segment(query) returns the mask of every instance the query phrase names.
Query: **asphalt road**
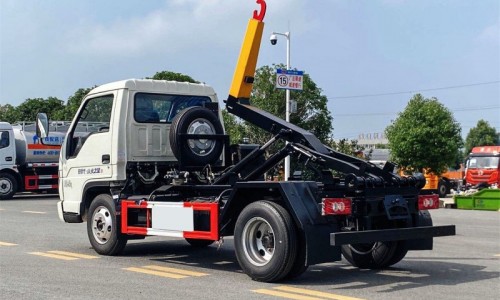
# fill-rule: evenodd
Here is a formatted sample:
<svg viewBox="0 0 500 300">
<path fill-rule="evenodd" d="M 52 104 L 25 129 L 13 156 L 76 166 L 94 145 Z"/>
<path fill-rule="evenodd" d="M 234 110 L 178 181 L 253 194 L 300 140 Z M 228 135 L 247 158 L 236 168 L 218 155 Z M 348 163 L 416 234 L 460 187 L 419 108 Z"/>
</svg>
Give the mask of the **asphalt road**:
<svg viewBox="0 0 500 300">
<path fill-rule="evenodd" d="M 441 209 L 432 212 L 435 225 L 456 224 L 457 236 L 435 238 L 433 251 L 411 251 L 403 261 L 386 270 L 361 270 L 352 267 L 345 261 L 311 266 L 308 271 L 296 280 L 274 284 L 268 284 L 253 281 L 240 270 L 234 254 L 232 239 L 228 238 L 219 250 L 215 245 L 202 249 L 193 248 L 184 241 L 155 237 L 129 242 L 122 256 L 114 257 L 99 256 L 91 249 L 86 232 L 86 224 L 65 224 L 58 219 L 56 209 L 57 198 L 53 196 L 24 196 L 0 202 L 0 299 L 232 299 L 340 299 L 500 299 L 500 212 Z"/>
</svg>

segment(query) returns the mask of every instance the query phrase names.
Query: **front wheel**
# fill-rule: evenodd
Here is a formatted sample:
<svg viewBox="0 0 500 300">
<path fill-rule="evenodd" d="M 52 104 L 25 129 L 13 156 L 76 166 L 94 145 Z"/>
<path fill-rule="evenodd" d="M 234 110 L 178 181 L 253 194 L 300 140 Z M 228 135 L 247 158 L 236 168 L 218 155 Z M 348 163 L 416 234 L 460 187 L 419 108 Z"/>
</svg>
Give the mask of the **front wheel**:
<svg viewBox="0 0 500 300">
<path fill-rule="evenodd" d="M 14 195 L 17 191 L 17 186 L 18 186 L 16 178 L 12 175 L 8 173 L 0 173 L 0 200 L 5 200 L 13 198 Z"/>
<path fill-rule="evenodd" d="M 289 274 L 296 260 L 297 250 L 297 237 L 295 227 L 289 213 L 281 206 L 273 202 L 265 201 L 257 201 L 244 208 L 236 222 L 234 236 L 234 240 L 236 256 L 239 263 L 244 272 L 254 280 L 266 282 L 274 282 L 282 279 Z"/>
<path fill-rule="evenodd" d="M 96 252 L 103 255 L 116 255 L 122 252 L 127 242 L 126 236 L 120 233 L 119 221 L 116 215 L 116 207 L 110 194 L 100 194 L 94 198 L 90 206 L 89 211 L 90 217 L 87 221 L 87 231 L 90 242 Z"/>
</svg>

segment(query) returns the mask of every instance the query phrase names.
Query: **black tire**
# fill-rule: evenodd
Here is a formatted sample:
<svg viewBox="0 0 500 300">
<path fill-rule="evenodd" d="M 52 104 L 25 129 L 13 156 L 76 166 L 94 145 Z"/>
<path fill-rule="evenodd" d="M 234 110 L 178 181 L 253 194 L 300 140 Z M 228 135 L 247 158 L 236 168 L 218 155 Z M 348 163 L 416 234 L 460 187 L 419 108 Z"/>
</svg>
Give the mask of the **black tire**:
<svg viewBox="0 0 500 300">
<path fill-rule="evenodd" d="M 448 183 L 444 180 L 441 179 L 439 182 L 438 187 L 438 194 L 440 198 L 442 198 L 446 197 L 449 192 Z"/>
<path fill-rule="evenodd" d="M 427 210 L 420 210 L 418 214 L 418 226 L 422 227 L 423 226 L 433 226 L 433 223 L 431 215 L 429 211 Z"/>
<path fill-rule="evenodd" d="M 184 143 L 180 138 L 179 134 L 223 134 L 223 129 L 221 124 L 216 115 L 211 111 L 202 107 L 190 107 L 178 113 L 172 122 L 169 135 L 170 143 L 171 148 L 175 157 L 185 165 L 204 165 L 213 163 L 218 160 L 222 153 L 224 141 L 221 139 L 216 140 L 212 139 L 196 139 L 184 140 Z"/>
<path fill-rule="evenodd" d="M 290 271 L 283 279 L 286 280 L 290 280 L 298 277 L 302 274 L 308 269 L 308 265 L 306 265 L 306 257 L 307 253 L 306 248 L 306 244 L 305 237 L 299 235 L 298 244 L 297 255 L 295 260 Z"/>
<path fill-rule="evenodd" d="M 382 267 L 383 268 L 391 266 L 401 261 L 406 255 L 408 251 L 407 245 L 406 241 L 400 241 L 398 242 L 397 243 L 396 248 L 392 258 L 388 261 L 386 265 L 380 267 Z"/>
<path fill-rule="evenodd" d="M 245 273 L 253 279 L 257 281 L 268 282 L 275 282 L 280 280 L 289 274 L 294 264 L 289 262 L 295 262 L 297 253 L 297 239 L 295 227 L 289 213 L 281 206 L 275 203 L 267 201 L 257 201 L 245 207 L 239 216 L 236 222 L 234 236 L 234 243 L 236 255 L 239 264 Z"/>
<path fill-rule="evenodd" d="M 12 199 L 18 188 L 18 183 L 15 177 L 12 175 L 8 173 L 0 173 L 0 200 L 3 200 Z"/>
<path fill-rule="evenodd" d="M 353 266 L 364 269 L 379 269 L 387 267 L 391 262 L 395 254 L 398 247 L 398 242 L 375 242 L 377 243 L 364 244 L 342 245 L 341 249 L 344 257 Z"/>
<path fill-rule="evenodd" d="M 120 233 L 120 224 L 119 220 L 116 216 L 116 207 L 110 194 L 100 194 L 93 199 L 89 209 L 89 218 L 87 221 L 87 231 L 90 242 L 96 252 L 102 255 L 109 255 L 111 256 L 120 254 L 123 250 L 127 242 L 126 236 Z"/>
<path fill-rule="evenodd" d="M 189 238 L 185 238 L 185 239 L 191 246 L 201 248 L 206 247 L 214 243 L 214 241 L 210 240 L 193 239 Z"/>
</svg>

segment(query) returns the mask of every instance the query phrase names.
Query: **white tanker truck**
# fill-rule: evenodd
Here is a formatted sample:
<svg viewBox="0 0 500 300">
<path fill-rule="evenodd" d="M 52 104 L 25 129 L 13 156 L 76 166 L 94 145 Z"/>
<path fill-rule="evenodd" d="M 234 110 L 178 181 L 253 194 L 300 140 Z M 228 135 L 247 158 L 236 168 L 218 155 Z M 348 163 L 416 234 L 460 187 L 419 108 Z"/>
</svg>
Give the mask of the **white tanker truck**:
<svg viewBox="0 0 500 300">
<path fill-rule="evenodd" d="M 35 123 L 24 123 L 12 124 L 5 122 L 0 122 L 0 200 L 9 199 L 13 197 L 15 193 L 24 191 L 31 192 L 38 192 L 47 191 L 56 193 L 58 188 L 58 164 L 60 149 L 64 139 L 69 123 L 57 121 L 52 123 L 50 135 L 45 138 L 41 141 L 35 133 Z"/>
</svg>

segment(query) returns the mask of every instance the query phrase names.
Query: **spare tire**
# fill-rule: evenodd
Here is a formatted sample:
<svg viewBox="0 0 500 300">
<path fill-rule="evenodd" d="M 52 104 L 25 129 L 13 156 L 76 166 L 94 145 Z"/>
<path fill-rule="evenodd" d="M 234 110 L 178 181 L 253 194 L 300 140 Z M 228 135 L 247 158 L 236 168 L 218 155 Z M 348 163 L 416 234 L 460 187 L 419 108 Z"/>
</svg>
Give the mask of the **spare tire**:
<svg viewBox="0 0 500 300">
<path fill-rule="evenodd" d="M 175 157 L 184 165 L 195 166 L 211 164 L 217 161 L 221 155 L 224 143 L 223 139 L 181 139 L 180 135 L 185 134 L 223 134 L 223 128 L 218 118 L 212 111 L 202 107 L 190 107 L 178 113 L 171 123 L 169 136 L 171 148 Z"/>
</svg>

